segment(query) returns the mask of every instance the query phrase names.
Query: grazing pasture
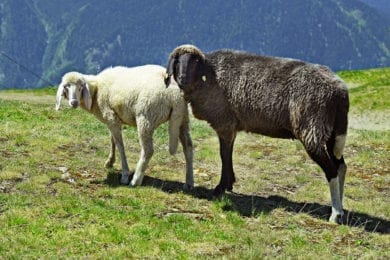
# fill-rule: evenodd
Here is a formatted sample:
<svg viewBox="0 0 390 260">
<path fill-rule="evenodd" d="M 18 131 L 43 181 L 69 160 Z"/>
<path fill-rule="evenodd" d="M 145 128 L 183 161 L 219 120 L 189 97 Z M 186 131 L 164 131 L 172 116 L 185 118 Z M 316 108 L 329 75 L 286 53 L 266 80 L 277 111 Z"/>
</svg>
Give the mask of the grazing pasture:
<svg viewBox="0 0 390 260">
<path fill-rule="evenodd" d="M 349 221 L 344 225 L 331 224 L 327 221 L 330 211 L 328 186 L 323 172 L 308 156 L 299 142 L 243 133 L 238 133 L 233 157 L 237 181 L 233 193 L 228 193 L 220 200 L 211 200 L 212 192 L 220 177 L 220 162 L 217 136 L 205 122 L 191 118 L 191 133 L 194 145 L 194 167 L 195 189 L 189 192 L 181 191 L 185 161 L 180 151 L 174 156 L 169 155 L 167 124 L 160 126 L 155 133 L 155 153 L 151 160 L 142 186 L 135 188 L 120 185 L 121 166 L 119 157 L 111 170 L 103 168 L 110 142 L 108 129 L 92 115 L 68 108 L 55 112 L 55 88 L 17 91 L 0 91 L 0 258 L 41 257 L 82 257 L 101 258 L 105 257 L 198 258 L 221 257 L 236 258 L 287 257 L 313 258 L 319 256 L 325 258 L 354 257 L 390 258 L 390 68 L 363 71 L 349 71 L 337 73 L 349 84 L 351 105 L 349 133 L 344 154 L 348 167 L 345 189 L 344 209 Z M 134 172 L 140 149 L 135 128 L 124 128 L 124 140 L 130 168 Z"/>
</svg>

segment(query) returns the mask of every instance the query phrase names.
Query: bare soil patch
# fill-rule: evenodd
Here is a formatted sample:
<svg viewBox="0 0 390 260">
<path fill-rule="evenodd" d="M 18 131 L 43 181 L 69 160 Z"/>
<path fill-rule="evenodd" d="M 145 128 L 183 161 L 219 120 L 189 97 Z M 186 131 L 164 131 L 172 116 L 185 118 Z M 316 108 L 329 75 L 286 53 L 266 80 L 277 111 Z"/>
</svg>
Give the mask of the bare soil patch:
<svg viewBox="0 0 390 260">
<path fill-rule="evenodd" d="M 390 130 L 390 108 L 389 110 L 381 111 L 367 111 L 363 113 L 350 113 L 349 118 L 349 127 L 354 129 L 373 130 Z"/>
<path fill-rule="evenodd" d="M 55 97 L 51 95 L 37 95 L 31 94 L 29 95 L 25 93 L 13 93 L 1 92 L 0 95 L 0 99 L 8 100 L 25 102 L 37 104 L 51 104 L 55 105 Z"/>
</svg>

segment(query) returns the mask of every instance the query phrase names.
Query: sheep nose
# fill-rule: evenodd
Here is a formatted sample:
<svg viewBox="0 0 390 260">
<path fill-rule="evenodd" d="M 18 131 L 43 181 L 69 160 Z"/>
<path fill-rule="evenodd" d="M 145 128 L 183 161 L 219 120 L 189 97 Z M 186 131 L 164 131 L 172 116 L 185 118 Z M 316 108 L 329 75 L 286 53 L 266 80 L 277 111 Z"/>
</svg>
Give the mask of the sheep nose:
<svg viewBox="0 0 390 260">
<path fill-rule="evenodd" d="M 185 84 L 187 83 L 186 76 L 187 75 L 179 75 L 179 77 L 178 78 L 180 83 Z"/>
<path fill-rule="evenodd" d="M 72 100 L 71 99 L 70 104 L 73 108 L 76 108 L 78 105 L 78 101 L 76 100 Z"/>
</svg>

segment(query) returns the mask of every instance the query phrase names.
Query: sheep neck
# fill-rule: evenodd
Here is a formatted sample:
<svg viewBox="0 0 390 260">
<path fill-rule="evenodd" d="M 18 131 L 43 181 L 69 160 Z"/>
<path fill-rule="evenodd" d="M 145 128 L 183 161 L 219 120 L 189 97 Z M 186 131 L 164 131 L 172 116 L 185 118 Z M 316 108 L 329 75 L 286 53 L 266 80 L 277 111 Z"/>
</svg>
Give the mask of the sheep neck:
<svg viewBox="0 0 390 260">
<path fill-rule="evenodd" d="M 184 95 L 184 99 L 189 103 L 198 102 L 198 97 L 201 96 L 205 95 L 201 92 L 203 92 L 202 88 L 206 87 L 205 86 L 202 82 L 197 82 L 195 83 L 183 90 Z"/>
<path fill-rule="evenodd" d="M 194 116 L 199 119 L 208 121 L 213 127 L 217 128 L 221 127 L 218 124 L 220 118 L 224 118 L 228 125 L 235 125 L 234 115 L 225 96 L 223 90 L 214 84 L 200 82 L 191 88 L 193 90 L 185 93 L 185 98 L 191 105 Z"/>
</svg>

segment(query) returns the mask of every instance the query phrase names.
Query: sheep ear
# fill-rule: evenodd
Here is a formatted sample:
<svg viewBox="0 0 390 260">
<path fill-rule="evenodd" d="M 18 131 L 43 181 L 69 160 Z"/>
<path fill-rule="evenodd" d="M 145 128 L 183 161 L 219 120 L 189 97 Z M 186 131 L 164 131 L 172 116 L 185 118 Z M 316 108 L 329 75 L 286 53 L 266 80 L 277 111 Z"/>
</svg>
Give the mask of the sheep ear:
<svg viewBox="0 0 390 260">
<path fill-rule="evenodd" d="M 169 86 L 172 74 L 173 76 L 174 74 L 174 68 L 177 61 L 177 59 L 175 57 L 171 56 L 169 61 L 168 64 L 166 73 L 164 81 L 167 88 Z"/>
<path fill-rule="evenodd" d="M 83 99 L 85 107 L 88 110 L 90 110 L 92 105 L 92 99 L 90 94 L 89 87 L 87 83 L 85 83 L 83 87 L 82 94 Z"/>
<path fill-rule="evenodd" d="M 199 71 L 201 76 L 201 80 L 204 82 L 206 82 L 207 78 L 206 77 L 206 66 L 204 61 L 202 60 L 200 65 L 200 69 Z"/>
<path fill-rule="evenodd" d="M 65 90 L 62 84 L 60 84 L 57 91 L 56 98 L 56 110 L 59 110 L 61 103 L 62 96 L 64 95 L 64 90 Z"/>
<path fill-rule="evenodd" d="M 170 84 L 171 78 L 171 77 L 168 73 L 167 71 L 164 76 L 164 82 L 166 86 L 167 89 Z"/>
<path fill-rule="evenodd" d="M 174 74 L 174 68 L 177 61 L 177 58 L 172 56 L 171 55 L 169 62 L 168 61 L 167 73 L 170 77 L 171 76 Z"/>
</svg>

